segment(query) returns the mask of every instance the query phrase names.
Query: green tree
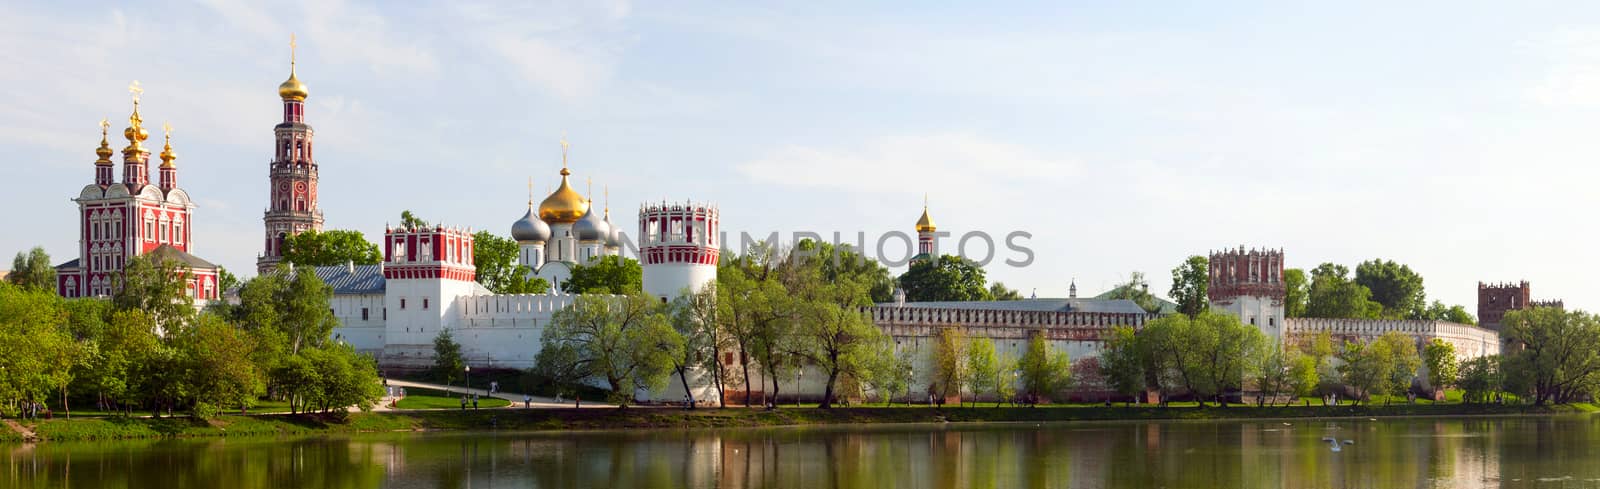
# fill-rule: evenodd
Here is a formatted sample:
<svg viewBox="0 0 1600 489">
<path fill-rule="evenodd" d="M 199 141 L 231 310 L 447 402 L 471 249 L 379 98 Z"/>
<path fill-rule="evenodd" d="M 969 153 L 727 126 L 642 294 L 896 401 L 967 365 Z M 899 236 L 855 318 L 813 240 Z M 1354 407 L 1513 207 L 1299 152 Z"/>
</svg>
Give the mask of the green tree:
<svg viewBox="0 0 1600 489">
<path fill-rule="evenodd" d="M 476 273 L 476 281 L 497 294 L 540 294 L 549 292 L 550 284 L 542 278 L 530 277 L 532 270 L 525 266 L 517 263 L 521 247 L 516 241 L 498 236 L 487 231 L 479 231 L 474 234 L 473 257 Z"/>
<path fill-rule="evenodd" d="M 1344 383 L 1356 391 L 1355 401 L 1359 401 L 1366 398 L 1373 389 L 1381 390 L 1384 382 L 1388 379 L 1393 370 L 1393 365 L 1388 361 L 1393 357 L 1387 350 L 1388 344 L 1377 342 L 1364 343 L 1351 341 L 1345 343 L 1339 354 L 1339 359 L 1345 363 L 1337 367 Z"/>
<path fill-rule="evenodd" d="M 71 382 L 80 347 L 66 331 L 67 312 L 54 292 L 31 287 L 23 288 L 6 283 L 0 285 L 0 353 L 0 400 L 6 401 L 0 411 L 15 415 L 21 406 L 17 403 L 26 400 L 43 402 L 50 399 L 54 393 L 65 394 L 65 388 Z"/>
<path fill-rule="evenodd" d="M 352 262 L 357 265 L 374 265 L 382 262 L 382 255 L 377 244 L 367 240 L 361 232 L 352 230 L 330 230 L 326 231 L 308 230 L 286 237 L 283 244 L 283 260 L 294 265 L 308 267 L 342 265 Z"/>
<path fill-rule="evenodd" d="M 219 266 L 217 270 L 218 278 L 218 283 L 220 291 L 225 291 L 233 289 L 240 286 L 241 282 L 239 278 L 225 268 Z"/>
<path fill-rule="evenodd" d="M 965 258 L 952 255 L 942 255 L 936 260 L 918 261 L 912 264 L 908 270 L 899 277 L 899 282 L 906 295 L 908 301 L 918 302 L 933 301 L 975 301 L 992 299 L 989 289 L 986 285 L 985 272 L 977 263 Z"/>
<path fill-rule="evenodd" d="M 409 210 L 403 210 L 400 219 L 400 227 L 412 229 L 425 228 L 429 226 L 428 222 L 417 217 Z"/>
<path fill-rule="evenodd" d="M 875 392 L 887 405 L 891 404 L 894 396 L 907 391 L 908 387 L 913 380 L 913 364 L 909 350 L 896 354 L 892 350 L 870 358 L 871 366 L 866 370 L 869 374 L 865 379 Z"/>
<path fill-rule="evenodd" d="M 968 369 L 967 388 L 972 394 L 975 405 L 979 396 L 988 393 L 996 393 L 1001 379 L 1000 362 L 992 339 L 985 337 L 971 338 L 967 346 L 967 352 L 966 364 Z"/>
<path fill-rule="evenodd" d="M 673 302 L 672 309 L 674 327 L 685 339 L 685 352 L 683 364 L 687 366 L 697 366 L 711 373 L 712 386 L 716 392 L 719 407 L 726 407 L 725 385 L 726 375 L 722 359 L 725 351 L 729 348 L 730 340 L 718 316 L 720 310 L 717 303 L 718 294 L 716 283 L 710 283 L 698 290 L 683 290 Z M 686 390 L 688 389 L 687 368 L 682 368 L 679 373 Z"/>
<path fill-rule="evenodd" d="M 1419 319 L 1426 307 L 1423 279 L 1408 266 L 1387 260 L 1373 259 L 1356 265 L 1354 282 L 1368 289 L 1371 293 L 1371 300 L 1383 306 L 1381 316 L 1394 319 L 1408 318 Z"/>
<path fill-rule="evenodd" d="M 56 273 L 49 256 L 42 247 L 35 247 L 26 253 L 20 252 L 15 256 L 10 273 L 4 278 L 12 284 L 29 288 L 54 292 L 56 288 Z"/>
<path fill-rule="evenodd" d="M 1434 338 L 1426 346 L 1423 351 L 1423 360 L 1428 372 L 1428 380 L 1430 388 L 1442 390 L 1454 384 L 1459 375 L 1459 366 L 1453 344 L 1438 338 Z"/>
<path fill-rule="evenodd" d="M 620 298 L 581 296 L 571 305 L 556 313 L 542 335 L 540 356 L 545 356 L 547 351 L 576 365 L 578 370 L 605 380 L 611 391 L 613 401 L 624 407 L 630 402 L 636 389 L 655 390 L 662 388 L 672 370 L 673 361 L 683 354 L 684 339 L 674 330 L 655 299 L 640 292 Z"/>
<path fill-rule="evenodd" d="M 1203 256 L 1195 255 L 1188 258 L 1172 271 L 1173 283 L 1168 295 L 1178 304 L 1178 311 L 1191 317 L 1195 317 L 1209 309 L 1209 300 L 1207 294 L 1209 275 L 1208 259 Z"/>
<path fill-rule="evenodd" d="M 1263 354 L 1255 358 L 1259 365 L 1254 368 L 1256 375 L 1255 381 L 1258 389 L 1270 405 L 1279 396 L 1285 393 L 1293 393 L 1297 390 L 1294 385 L 1296 381 L 1293 370 L 1301 355 L 1298 350 L 1291 348 L 1284 348 L 1280 342 L 1268 342 L 1263 348 Z"/>
<path fill-rule="evenodd" d="M 1117 325 L 1110 330 L 1100 357 L 1100 368 L 1109 388 L 1119 394 L 1132 397 L 1137 395 L 1146 388 L 1146 380 L 1144 368 L 1147 360 L 1133 326 Z"/>
<path fill-rule="evenodd" d="M 310 267 L 302 267 L 291 270 L 281 265 L 275 272 L 261 275 L 241 286 L 239 306 L 235 309 L 234 320 L 257 337 L 261 347 L 280 355 L 294 355 L 306 346 L 317 347 L 330 340 L 331 332 L 339 324 L 331 309 L 332 288 L 320 279 Z"/>
<path fill-rule="evenodd" d="M 821 409 L 831 408 L 836 399 L 836 386 L 841 378 L 863 379 L 871 376 L 870 369 L 874 367 L 873 358 L 892 354 L 892 341 L 876 326 L 866 320 L 861 308 L 870 304 L 865 287 L 847 280 L 822 286 L 805 300 L 800 310 L 802 316 L 797 332 L 801 337 L 799 354 L 827 375 Z"/>
<path fill-rule="evenodd" d="M 1458 378 L 1454 383 L 1463 390 L 1463 401 L 1468 402 L 1476 402 L 1480 403 L 1489 402 L 1493 394 L 1502 390 L 1503 377 L 1500 369 L 1502 358 L 1498 355 L 1485 355 L 1462 362 Z"/>
<path fill-rule="evenodd" d="M 805 251 L 814 247 L 816 251 L 813 258 L 803 261 L 801 265 L 810 268 L 815 268 L 820 279 L 825 282 L 833 282 L 847 279 L 865 287 L 872 303 L 891 302 L 895 281 L 888 269 L 876 261 L 861 254 L 850 245 L 846 244 L 834 245 L 824 242 L 817 242 L 807 239 L 800 242 L 797 247 Z"/>
<path fill-rule="evenodd" d="M 436 335 L 433 341 L 434 361 L 432 368 L 433 376 L 437 379 L 442 379 L 447 385 L 452 383 L 456 380 L 462 379 L 465 374 L 466 364 L 462 353 L 460 344 L 453 339 L 453 335 L 449 328 L 442 328 Z"/>
<path fill-rule="evenodd" d="M 186 374 L 184 379 L 188 386 L 183 390 L 191 395 L 191 412 L 198 417 L 214 417 L 222 407 L 248 409 L 264 391 L 264 375 L 251 360 L 253 345 L 247 332 L 226 323 L 218 316 L 206 314 L 199 316 L 193 326 L 182 329 L 174 339 Z"/>
<path fill-rule="evenodd" d="M 1295 396 L 1300 397 L 1310 396 L 1318 387 L 1320 379 L 1319 366 L 1315 358 L 1309 355 L 1297 351 L 1291 356 L 1292 362 L 1290 366 L 1289 379 L 1290 387 Z"/>
<path fill-rule="evenodd" d="M 1308 294 L 1307 315 L 1311 317 L 1326 318 L 1360 318 L 1375 319 L 1382 313 L 1382 305 L 1370 300 L 1371 292 L 1367 287 L 1349 280 L 1349 272 L 1347 267 L 1330 263 L 1324 263 L 1312 271 L 1312 279 Z"/>
<path fill-rule="evenodd" d="M 1424 311 L 1419 319 L 1436 320 L 1452 322 L 1460 324 L 1472 325 L 1476 325 L 1476 319 L 1461 305 L 1448 306 L 1437 300 L 1430 303 Z"/>
<path fill-rule="evenodd" d="M 194 315 L 193 299 L 188 290 L 187 277 L 193 272 L 187 266 L 172 260 L 158 260 L 148 255 L 130 257 L 126 262 L 112 301 L 116 309 L 123 310 L 136 309 L 148 312 L 159 327 L 170 330 L 187 323 Z"/>
<path fill-rule="evenodd" d="M 1128 281 L 1112 289 L 1106 296 L 1110 299 L 1122 299 L 1131 300 L 1148 313 L 1160 313 L 1161 306 L 1157 298 L 1149 292 L 1149 284 L 1142 272 L 1132 272 Z"/>
<path fill-rule="evenodd" d="M 1258 357 L 1267 340 L 1257 328 L 1241 324 L 1236 316 L 1206 311 L 1193 319 L 1182 315 L 1165 316 L 1148 323 L 1140 335 L 1157 369 L 1155 377 L 1159 379 L 1171 379 L 1160 383 L 1181 385 L 1201 402 L 1202 407 L 1207 399 L 1221 400 L 1220 394 L 1242 387 L 1244 379 L 1251 376 L 1255 364 L 1249 360 Z"/>
<path fill-rule="evenodd" d="M 992 300 L 1005 301 L 1011 301 L 1023 299 L 1022 295 L 1017 290 L 1009 288 L 1001 282 L 996 282 L 990 284 L 988 291 Z"/>
<path fill-rule="evenodd" d="M 968 378 L 967 351 L 969 339 L 961 327 L 948 327 L 939 330 L 935 340 L 933 364 L 933 383 L 929 390 L 941 398 L 946 398 L 953 394 L 960 396 L 962 387 Z"/>
<path fill-rule="evenodd" d="M 132 403 L 146 387 L 145 382 L 152 359 L 161 345 L 153 319 L 143 311 L 137 310 L 115 311 L 101 334 L 97 336 L 95 352 L 79 375 L 79 380 L 107 405 L 121 407 L 120 411 L 131 414 Z"/>
<path fill-rule="evenodd" d="M 1071 383 L 1070 373 L 1071 363 L 1066 352 L 1052 352 L 1043 334 L 1033 334 L 1029 339 L 1026 349 L 1017 362 L 1023 393 L 1036 397 L 1043 397 L 1052 395 L 1069 388 Z"/>
<path fill-rule="evenodd" d="M 1388 344 L 1386 349 L 1390 356 L 1387 361 L 1391 366 L 1388 377 L 1384 380 L 1383 389 L 1390 397 L 1386 399 L 1386 403 L 1397 396 L 1404 396 L 1411 388 L 1417 376 L 1418 370 L 1422 363 L 1415 341 L 1412 337 L 1397 331 L 1389 331 L 1375 341 Z"/>
<path fill-rule="evenodd" d="M 614 255 L 604 257 L 587 264 L 580 264 L 573 267 L 571 277 L 562 286 L 563 291 L 569 293 L 579 293 L 625 295 L 632 294 L 642 290 L 642 268 L 637 260 Z"/>
<path fill-rule="evenodd" d="M 1305 317 L 1307 313 L 1309 288 L 1305 272 L 1297 268 L 1290 268 L 1283 271 L 1286 289 L 1285 298 L 1285 317 Z"/>
<path fill-rule="evenodd" d="M 1584 312 L 1545 307 L 1526 309 L 1507 312 L 1501 321 L 1503 337 L 1522 347 L 1509 354 L 1508 362 L 1528 378 L 1535 404 L 1572 402 L 1584 395 L 1594 392 L 1600 382 L 1600 318 Z M 1507 373 L 1515 370 L 1508 366 Z"/>
</svg>

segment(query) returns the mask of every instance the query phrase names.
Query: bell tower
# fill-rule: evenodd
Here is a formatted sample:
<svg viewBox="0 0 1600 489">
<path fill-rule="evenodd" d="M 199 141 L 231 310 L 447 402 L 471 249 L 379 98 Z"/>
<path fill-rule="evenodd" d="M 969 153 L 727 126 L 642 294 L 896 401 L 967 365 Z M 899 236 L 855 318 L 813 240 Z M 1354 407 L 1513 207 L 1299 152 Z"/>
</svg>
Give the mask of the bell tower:
<svg viewBox="0 0 1600 489">
<path fill-rule="evenodd" d="M 265 232 L 263 253 L 258 257 L 258 273 L 264 273 L 275 268 L 282 259 L 284 239 L 292 235 L 311 230 L 321 231 L 324 219 L 317 202 L 318 167 L 314 159 L 313 140 L 315 131 L 304 121 L 304 102 L 308 95 L 307 87 L 296 77 L 295 42 L 291 35 L 291 75 L 277 89 L 283 105 L 283 121 L 274 127 L 275 149 L 269 172 L 269 204 L 264 215 Z"/>
</svg>

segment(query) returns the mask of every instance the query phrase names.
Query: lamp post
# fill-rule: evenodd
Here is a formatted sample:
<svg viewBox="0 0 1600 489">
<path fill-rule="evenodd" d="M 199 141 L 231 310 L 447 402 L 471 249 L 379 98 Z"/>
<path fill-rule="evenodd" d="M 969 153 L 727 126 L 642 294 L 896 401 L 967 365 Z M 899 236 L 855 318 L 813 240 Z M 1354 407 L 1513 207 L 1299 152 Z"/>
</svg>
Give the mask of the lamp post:
<svg viewBox="0 0 1600 489">
<path fill-rule="evenodd" d="M 464 365 L 464 380 L 466 392 L 467 394 L 471 394 L 470 389 L 470 365 Z"/>
<path fill-rule="evenodd" d="M 796 403 L 797 408 L 801 406 L 800 389 L 800 382 L 803 375 L 803 366 L 797 367 L 795 387 Z"/>
</svg>

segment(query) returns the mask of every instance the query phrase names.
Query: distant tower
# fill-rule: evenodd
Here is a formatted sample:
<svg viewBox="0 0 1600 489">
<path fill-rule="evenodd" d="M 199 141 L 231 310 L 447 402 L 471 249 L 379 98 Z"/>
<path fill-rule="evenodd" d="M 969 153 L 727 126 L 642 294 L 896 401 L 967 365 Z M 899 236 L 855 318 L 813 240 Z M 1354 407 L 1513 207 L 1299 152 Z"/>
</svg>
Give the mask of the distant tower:
<svg viewBox="0 0 1600 489">
<path fill-rule="evenodd" d="M 719 226 L 719 210 L 710 204 L 688 202 L 670 204 L 663 202 L 642 207 L 639 213 L 639 252 L 643 270 L 643 287 L 645 292 L 660 299 L 664 302 L 676 297 L 685 289 L 696 292 L 716 279 L 720 252 L 718 240 Z"/>
<path fill-rule="evenodd" d="M 1073 278 L 1069 286 L 1069 298 L 1077 298 L 1077 287 L 1075 282 L 1075 278 Z"/>
<path fill-rule="evenodd" d="M 282 243 L 289 236 L 312 230 L 321 231 L 324 219 L 317 202 L 318 167 L 313 156 L 314 130 L 304 122 L 304 102 L 308 95 L 307 87 L 298 80 L 295 71 L 294 42 L 291 36 L 291 76 L 279 86 L 278 92 L 283 104 L 283 122 L 275 126 L 275 150 L 269 173 L 269 206 L 263 217 L 265 228 L 264 250 L 257 263 L 259 274 L 273 270 L 282 259 Z"/>
<path fill-rule="evenodd" d="M 1531 297 L 1531 288 L 1528 280 L 1513 284 L 1509 283 L 1489 284 L 1478 282 L 1478 314 L 1479 326 L 1498 331 L 1502 328 L 1501 322 L 1506 312 L 1538 307 L 1564 308 L 1564 302 L 1560 300 L 1534 301 Z"/>
<path fill-rule="evenodd" d="M 918 236 L 918 253 L 912 257 L 912 261 L 927 260 L 937 260 L 935 245 L 936 232 L 937 228 L 929 213 L 927 198 L 925 194 L 924 210 L 914 226 Z"/>
<path fill-rule="evenodd" d="M 1281 340 L 1283 335 L 1284 302 L 1286 289 L 1283 279 L 1283 250 L 1247 250 L 1241 245 L 1237 250 L 1228 250 L 1210 253 L 1208 295 L 1212 307 L 1238 316 L 1241 322 L 1259 327 L 1264 333 Z"/>
</svg>

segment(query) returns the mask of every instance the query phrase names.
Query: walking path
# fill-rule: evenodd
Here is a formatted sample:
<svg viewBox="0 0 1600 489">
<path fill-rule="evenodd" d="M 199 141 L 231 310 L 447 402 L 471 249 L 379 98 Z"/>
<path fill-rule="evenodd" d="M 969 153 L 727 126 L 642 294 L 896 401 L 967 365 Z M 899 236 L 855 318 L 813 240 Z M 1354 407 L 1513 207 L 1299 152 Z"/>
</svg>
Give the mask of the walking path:
<svg viewBox="0 0 1600 489">
<path fill-rule="evenodd" d="M 38 439 L 35 433 L 13 420 L 9 419 L 2 420 L 6 426 L 22 435 L 23 439 L 26 441 L 34 441 Z"/>
<path fill-rule="evenodd" d="M 388 379 L 388 387 L 402 387 L 423 388 L 469 395 L 476 394 L 482 397 L 493 397 L 508 400 L 512 404 L 497 409 L 523 408 L 524 396 L 518 393 L 502 392 L 489 393 L 486 389 L 474 388 L 470 389 L 459 386 L 449 386 L 437 384 L 393 379 Z M 567 398 L 558 403 L 555 398 L 532 396 L 531 406 L 535 408 L 574 408 L 574 402 Z M 614 404 L 586 400 L 582 402 L 582 408 L 615 408 Z M 379 404 L 387 411 L 394 410 L 387 408 L 390 401 L 395 398 L 386 397 Z"/>
</svg>

